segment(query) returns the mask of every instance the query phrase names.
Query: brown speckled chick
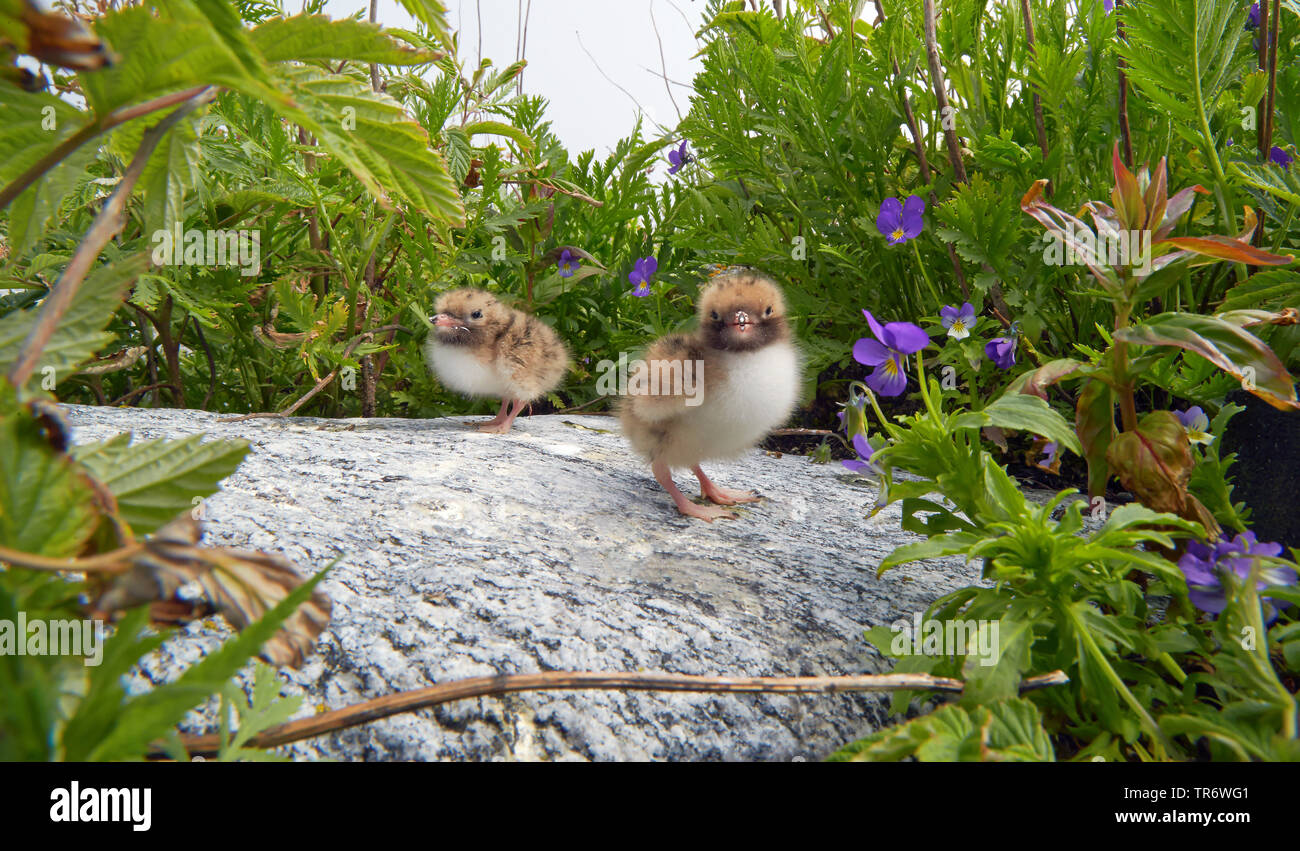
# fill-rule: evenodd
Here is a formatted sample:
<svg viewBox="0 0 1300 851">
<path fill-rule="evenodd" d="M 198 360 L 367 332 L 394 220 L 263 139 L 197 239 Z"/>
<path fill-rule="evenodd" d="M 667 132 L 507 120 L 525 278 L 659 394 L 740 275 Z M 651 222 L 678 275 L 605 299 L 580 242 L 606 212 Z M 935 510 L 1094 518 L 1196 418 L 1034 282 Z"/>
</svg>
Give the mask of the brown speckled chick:
<svg viewBox="0 0 1300 851">
<path fill-rule="evenodd" d="M 699 330 L 690 335 L 669 335 L 652 342 L 645 355 L 647 379 L 638 387 L 634 377 L 619 410 L 623 430 L 633 447 L 650 461 L 655 478 L 665 488 L 681 513 L 709 521 L 734 515 L 716 506 L 759 500 L 753 492 L 725 490 L 711 482 L 700 467 L 702 460 L 734 458 L 757 444 L 770 431 L 788 420 L 799 397 L 801 358 L 792 341 L 781 289 L 768 278 L 747 272 L 727 275 L 712 282 L 701 292 L 698 302 Z M 703 497 L 717 505 L 698 505 L 686 497 L 672 481 L 672 468 L 689 468 L 699 480 Z"/>
<path fill-rule="evenodd" d="M 565 345 L 551 328 L 537 318 L 504 305 L 488 292 L 472 288 L 462 288 L 443 293 L 436 302 L 433 331 L 428 336 L 424 349 L 428 365 L 445 386 L 470 396 L 501 398 L 501 407 L 495 419 L 479 425 L 478 431 L 503 434 L 509 431 L 515 418 L 525 405 L 557 387 L 567 371 L 569 357 Z"/>
</svg>

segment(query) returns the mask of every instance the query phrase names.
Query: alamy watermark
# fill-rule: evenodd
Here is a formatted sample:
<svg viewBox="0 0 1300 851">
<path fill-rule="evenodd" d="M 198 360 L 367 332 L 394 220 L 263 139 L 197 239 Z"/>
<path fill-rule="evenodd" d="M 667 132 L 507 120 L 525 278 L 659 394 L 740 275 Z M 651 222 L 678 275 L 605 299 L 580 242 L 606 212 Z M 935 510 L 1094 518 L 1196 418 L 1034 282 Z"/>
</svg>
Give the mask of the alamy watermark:
<svg viewBox="0 0 1300 851">
<path fill-rule="evenodd" d="M 73 780 L 68 787 L 57 787 L 50 792 L 51 805 L 49 815 L 51 822 L 123 822 L 131 824 L 133 831 L 141 832 L 148 831 L 151 826 L 151 788 L 119 788 L 81 787 L 80 782 Z"/>
<path fill-rule="evenodd" d="M 890 649 L 891 655 L 972 656 L 978 658 L 981 665 L 988 666 L 995 664 L 1000 656 L 1000 621 L 950 619 L 946 620 L 924 620 L 921 613 L 915 613 L 911 619 L 902 618 L 890 625 L 890 629 L 894 634 Z"/>
<path fill-rule="evenodd" d="M 1068 221 L 1063 235 L 1049 231 L 1043 235 L 1044 242 L 1049 243 L 1043 251 L 1042 258 L 1045 264 L 1054 266 L 1096 264 L 1115 266 L 1129 266 L 1140 275 L 1148 275 L 1152 272 L 1151 233 L 1145 230 L 1111 231 L 1098 235 L 1086 227 L 1076 230 L 1072 221 Z"/>
<path fill-rule="evenodd" d="M 103 653 L 104 625 L 102 621 L 87 619 L 28 619 L 25 612 L 19 610 L 16 621 L 0 618 L 0 655 L 25 656 L 83 656 L 86 667 L 101 665 Z"/>
<path fill-rule="evenodd" d="M 597 362 L 596 369 L 599 374 L 596 385 L 597 394 L 608 396 L 613 395 L 684 396 L 686 406 L 697 406 L 703 402 L 703 360 L 629 360 L 626 353 L 620 353 L 617 362 L 607 359 Z"/>
<path fill-rule="evenodd" d="M 241 275 L 247 277 L 260 273 L 260 230 L 183 230 L 181 222 L 177 222 L 172 230 L 163 229 L 155 230 L 150 239 L 154 245 L 152 259 L 155 266 L 176 265 L 203 266 L 212 267 L 239 266 Z"/>
</svg>

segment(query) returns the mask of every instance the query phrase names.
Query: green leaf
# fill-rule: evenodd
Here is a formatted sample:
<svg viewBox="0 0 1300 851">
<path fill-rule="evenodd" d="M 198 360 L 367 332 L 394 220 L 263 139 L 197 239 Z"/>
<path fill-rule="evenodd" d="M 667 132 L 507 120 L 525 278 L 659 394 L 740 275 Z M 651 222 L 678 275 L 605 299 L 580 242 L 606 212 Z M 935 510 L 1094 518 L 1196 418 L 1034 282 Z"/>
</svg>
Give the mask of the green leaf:
<svg viewBox="0 0 1300 851">
<path fill-rule="evenodd" d="M 301 695 L 280 698 L 280 682 L 274 668 L 259 662 L 255 666 L 253 693 L 250 699 L 245 697 L 243 690 L 234 682 L 228 683 L 224 689 L 221 722 L 222 743 L 218 755 L 219 761 L 251 760 L 255 761 L 272 760 L 280 761 L 286 759 L 265 751 L 245 748 L 244 745 L 258 735 L 289 720 L 304 702 Z M 233 707 L 238 714 L 238 727 L 232 735 L 228 727 L 226 713 L 227 707 Z"/>
<path fill-rule="evenodd" d="M 1231 162 L 1230 169 L 1246 183 L 1255 188 L 1293 205 L 1300 205 L 1300 176 L 1295 169 L 1283 169 L 1271 163 L 1256 165 L 1239 162 Z"/>
<path fill-rule="evenodd" d="M 471 137 L 482 134 L 488 134 L 504 136 L 513 140 L 522 148 L 526 150 L 536 149 L 536 142 L 525 132 L 519 128 L 500 121 L 483 120 L 466 124 L 461 128 L 464 133 Z"/>
<path fill-rule="evenodd" d="M 1039 397 L 1023 393 L 1009 393 L 1003 395 L 982 410 L 963 413 L 953 418 L 950 428 L 981 428 L 989 426 L 1025 431 L 1042 436 L 1079 455 L 1083 453 L 1078 438 L 1069 422 Z"/>
<path fill-rule="evenodd" d="M 1124 7 L 1125 39 L 1116 42 L 1116 49 L 1127 63 L 1126 73 L 1138 90 L 1174 122 L 1186 126 L 1195 126 L 1199 108 L 1212 117 L 1219 97 L 1229 85 L 1242 78 L 1251 65 L 1247 65 L 1247 52 L 1236 49 L 1244 34 L 1243 13 L 1234 4 L 1203 0 L 1133 0 Z"/>
<path fill-rule="evenodd" d="M 377 25 L 348 18 L 333 20 L 325 16 L 302 14 L 286 18 L 273 18 L 258 25 L 250 34 L 251 41 L 267 62 L 289 61 L 344 60 L 394 66 L 411 66 L 436 62 L 442 55 L 434 51 L 411 49 L 394 40 Z"/>
<path fill-rule="evenodd" d="M 877 571 L 878 576 L 890 569 L 899 565 L 921 560 L 949 556 L 964 553 L 974 544 L 981 540 L 981 536 L 968 530 L 946 534 L 936 535 L 924 541 L 902 545 L 894 549 L 881 563 Z"/>
<path fill-rule="evenodd" d="M 249 450 L 249 442 L 242 440 L 204 440 L 204 435 L 193 435 L 180 439 L 157 439 L 129 446 L 130 435 L 123 434 L 98 443 L 81 445 L 73 449 L 73 457 L 83 465 L 114 494 L 122 517 L 138 535 L 143 535 L 157 530 L 183 512 L 192 510 L 199 501 L 216 492 L 220 481 L 235 471 Z"/>
<path fill-rule="evenodd" d="M 167 632 L 144 632 L 148 622 L 149 608 L 142 606 L 126 614 L 103 642 L 100 665 L 89 668 L 86 691 L 61 734 L 60 743 L 61 758 L 68 761 L 81 761 L 107 736 L 117 722 L 117 713 L 126 696 L 122 683 L 123 677 L 145 656 L 157 650 L 168 637 Z"/>
<path fill-rule="evenodd" d="M 1181 313 L 1163 313 L 1141 324 L 1117 330 L 1114 338 L 1133 344 L 1158 346 L 1162 345 L 1175 346 L 1202 356 L 1240 381 L 1245 389 L 1272 405 L 1283 410 L 1300 408 L 1293 380 L 1280 360 L 1265 343 L 1238 325 L 1214 317 Z"/>
<path fill-rule="evenodd" d="M 1041 717 L 1034 704 L 1022 698 L 1016 697 L 969 710 L 957 705 L 946 705 L 928 715 L 879 731 L 832 754 L 827 761 L 897 761 L 913 756 L 924 762 L 981 761 L 1051 761 L 1055 758 L 1050 739 L 1043 727 Z"/>
<path fill-rule="evenodd" d="M 159 230 L 171 231 L 177 221 L 184 221 L 185 193 L 194 187 L 198 173 L 199 152 L 196 127 L 198 118 L 192 113 L 180 121 L 160 140 L 144 169 L 135 191 L 143 196 L 143 231 L 147 237 Z M 132 152 L 143 137 L 144 123 L 137 122 L 132 129 L 139 128 L 139 136 L 131 148 Z"/>
<path fill-rule="evenodd" d="M 972 641 L 979 653 L 967 652 L 962 671 L 966 684 L 961 697 L 962 704 L 969 707 L 1017 697 L 1023 672 L 1028 669 L 1030 648 L 1034 640 L 1032 623 L 1005 617 L 992 623 L 976 621 L 979 636 Z"/>
<path fill-rule="evenodd" d="M 1083 449 L 1083 454 L 1088 466 L 1088 492 L 1090 497 L 1103 496 L 1111 472 L 1105 455 L 1117 432 L 1114 421 L 1114 403 L 1113 392 L 1109 385 L 1099 379 L 1088 380 L 1080 392 L 1077 403 L 1075 428 Z"/>
<path fill-rule="evenodd" d="M 337 157 L 380 202 L 405 201 L 417 211 L 457 226 L 464 224 L 464 207 L 456 184 L 452 181 L 442 156 L 431 149 L 427 132 L 408 117 L 403 108 L 387 95 L 375 92 L 353 78 L 324 74 L 307 66 L 278 66 L 275 82 L 289 94 L 289 99 L 268 104 L 283 116 L 302 125 L 316 136 L 321 146 Z"/>
<path fill-rule="evenodd" d="M 14 200 L 10 214 L 9 244 L 11 255 L 16 258 L 26 254 L 46 231 L 50 223 L 58 214 L 63 201 L 74 189 L 80 179 L 84 178 L 88 167 L 95 157 L 95 150 L 90 147 L 83 147 L 74 152 L 35 181 Z"/>
<path fill-rule="evenodd" d="M 130 6 L 96 19 L 96 31 L 121 58 L 114 66 L 79 75 L 83 92 L 96 115 L 104 116 L 120 107 L 212 82 L 238 82 L 245 86 L 250 82 L 226 46 L 220 43 L 207 20 L 193 13 L 184 20 L 157 15 L 145 6 Z"/>
<path fill-rule="evenodd" d="M 426 25 L 429 34 L 435 41 L 451 51 L 455 51 L 455 44 L 454 39 L 445 21 L 446 9 L 440 0 L 397 0 L 417 21 Z"/>
<path fill-rule="evenodd" d="M 1218 309 L 1219 312 L 1247 309 L 1266 309 L 1279 310 L 1289 307 L 1300 307 L 1300 273 L 1290 270 L 1271 270 L 1257 273 L 1228 291 Z"/>
<path fill-rule="evenodd" d="M 53 447 L 38 422 L 25 407 L 19 407 L 13 389 L 0 378 L 0 455 L 0 545 L 15 550 L 57 558 L 69 557 L 78 552 L 98 524 L 93 492 L 67 457 Z"/>
<path fill-rule="evenodd" d="M 1186 433 L 1177 417 L 1171 411 L 1152 411 L 1142 418 L 1135 429 L 1121 433 L 1111 441 L 1106 457 L 1111 469 L 1127 489 L 1140 499 L 1143 504 L 1158 511 L 1180 513 L 1184 510 L 1193 459 Z"/>
<path fill-rule="evenodd" d="M 75 298 L 45 346 L 30 381 L 43 382 L 48 374 L 52 374 L 57 383 L 75 373 L 75 367 L 90 357 L 113 337 L 102 332 L 123 299 L 126 291 L 145 266 L 146 258 L 142 252 L 122 259 L 111 265 L 99 267 L 89 274 L 79 289 Z M 0 319 L 0 373 L 8 373 L 18 358 L 36 316 L 34 310 L 17 311 Z"/>
<path fill-rule="evenodd" d="M 0 123 L 0 186 L 6 186 L 79 130 L 86 120 L 86 114 L 62 99 L 46 93 L 29 93 L 4 83 L 4 121 Z"/>
</svg>

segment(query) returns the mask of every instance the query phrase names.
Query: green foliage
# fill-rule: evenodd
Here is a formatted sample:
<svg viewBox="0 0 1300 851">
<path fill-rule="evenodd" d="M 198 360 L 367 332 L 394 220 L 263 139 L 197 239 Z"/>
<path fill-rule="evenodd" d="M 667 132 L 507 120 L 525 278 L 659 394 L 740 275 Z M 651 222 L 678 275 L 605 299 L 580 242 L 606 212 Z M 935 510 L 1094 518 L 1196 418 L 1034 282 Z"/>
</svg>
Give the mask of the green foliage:
<svg viewBox="0 0 1300 851">
<path fill-rule="evenodd" d="M 1038 709 L 1026 700 L 1014 698 L 970 709 L 957 706 L 945 706 L 911 723 L 887 728 L 847 746 L 828 758 L 834 762 L 871 761 L 898 761 L 911 756 L 922 762 L 987 761 L 992 762 L 1035 762 L 1052 761 L 1054 757 L 1051 741 L 1043 730 Z"/>
<path fill-rule="evenodd" d="M 969 441 L 966 428 L 987 418 L 943 413 L 934 381 L 924 393 L 927 411 L 892 423 L 880 416 L 887 437 L 870 459 L 882 470 L 882 501 L 902 500 L 903 526 L 926 539 L 901 546 L 880 563 L 880 573 L 917 560 L 958 555 L 982 563 L 985 585 L 962 588 L 933 602 L 923 618 L 943 635 L 960 635 L 955 646 L 930 645 L 898 624 L 868 629 L 866 637 L 881 653 L 897 658 L 896 670 L 963 678 L 967 684 L 958 702 L 845 747 L 836 760 L 930 760 L 1053 759 L 1055 754 L 1077 759 L 1190 759 L 1210 754 L 1217 758 L 1288 760 L 1297 752 L 1296 704 L 1270 659 L 1296 638 L 1286 624 L 1265 632 L 1254 579 L 1231 586 L 1226 611 L 1216 621 L 1202 622 L 1188 603 L 1186 578 L 1169 556 L 1182 540 L 1206 534 L 1199 524 L 1134 503 L 1115 508 L 1100 527 L 1085 532 L 1084 503 L 1066 489 L 1042 505 L 1030 502 L 1003 467 Z M 1230 462 L 1209 448 L 1201 457 L 1194 488 L 1226 523 L 1244 528 L 1224 475 Z M 1033 405 L 1017 418 L 1009 407 L 990 419 L 1006 427 L 1041 428 Z M 1024 679 L 1061 670 L 1070 682 L 1016 696 Z M 918 496 L 938 492 L 953 504 L 951 509 Z M 894 710 L 905 711 L 912 694 L 896 693 Z M 1300 600 L 1300 591 L 1278 586 L 1277 597 Z M 1227 409 L 1210 426 L 1219 433 L 1233 412 Z M 926 523 L 909 522 L 917 509 L 934 513 Z M 895 467 L 916 477 L 896 484 Z M 1164 445 L 1149 434 L 1145 445 Z"/>
</svg>

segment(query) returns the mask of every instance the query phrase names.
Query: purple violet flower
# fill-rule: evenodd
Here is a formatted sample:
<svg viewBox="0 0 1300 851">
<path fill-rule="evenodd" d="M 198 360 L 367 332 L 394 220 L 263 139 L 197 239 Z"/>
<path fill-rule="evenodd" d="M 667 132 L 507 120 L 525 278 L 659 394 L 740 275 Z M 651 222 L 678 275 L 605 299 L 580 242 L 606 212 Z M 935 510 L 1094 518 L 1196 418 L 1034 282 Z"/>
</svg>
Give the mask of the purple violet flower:
<svg viewBox="0 0 1300 851">
<path fill-rule="evenodd" d="M 1279 146 L 1273 146 L 1270 151 L 1269 160 L 1273 163 L 1284 169 L 1288 169 L 1295 157 Z"/>
<path fill-rule="evenodd" d="M 1258 2 L 1251 4 L 1248 15 L 1248 20 L 1245 26 L 1246 30 L 1255 30 L 1259 28 L 1260 24 L 1261 11 Z"/>
<path fill-rule="evenodd" d="M 650 279 L 657 270 L 657 261 L 652 255 L 636 260 L 634 269 L 628 276 L 629 281 L 637 286 L 631 294 L 638 297 L 648 296 L 650 292 L 649 285 Z"/>
<path fill-rule="evenodd" d="M 1103 0 L 1103 4 L 1105 12 L 1108 16 L 1113 10 L 1114 6 L 1113 0 Z"/>
<path fill-rule="evenodd" d="M 567 248 L 562 250 L 557 262 L 558 268 L 560 276 L 566 278 L 571 277 L 580 266 L 580 260 Z"/>
<path fill-rule="evenodd" d="M 925 202 L 920 196 L 910 195 L 905 203 L 896 198 L 886 198 L 881 204 L 876 223 L 879 232 L 886 237 L 889 244 L 900 244 L 916 237 L 922 232 L 924 226 L 923 215 L 925 208 Z"/>
<path fill-rule="evenodd" d="M 1058 443 L 1053 441 L 1046 443 L 1042 449 L 1043 456 L 1039 463 L 1043 466 L 1050 467 L 1056 460 L 1059 453 L 1059 448 Z"/>
<path fill-rule="evenodd" d="M 1175 415 L 1186 430 L 1189 442 L 1207 445 L 1213 441 L 1214 437 L 1209 432 L 1209 421 L 1207 416 L 1199 406 L 1194 406 L 1184 411 L 1173 411 Z"/>
<path fill-rule="evenodd" d="M 876 339 L 861 338 L 853 346 L 853 356 L 858 362 L 876 368 L 866 380 L 867 386 L 884 396 L 896 396 L 902 393 L 907 384 L 905 356 L 919 351 L 931 342 L 927 333 L 917 325 L 905 322 L 892 322 L 883 326 L 864 308 L 863 312 Z"/>
<path fill-rule="evenodd" d="M 869 470 L 878 474 L 882 472 L 871 461 L 874 450 L 862 434 L 858 434 L 853 437 L 852 443 L 859 458 L 840 461 L 846 469 L 856 473 L 862 473 Z"/>
<path fill-rule="evenodd" d="M 695 160 L 694 157 L 687 153 L 687 140 L 683 139 L 679 148 L 668 153 L 668 158 L 671 164 L 668 170 L 668 174 L 674 174 L 685 165 Z"/>
<path fill-rule="evenodd" d="M 1225 609 L 1227 604 L 1227 589 L 1223 586 L 1222 577 L 1230 572 L 1238 582 L 1248 579 L 1258 556 L 1275 558 L 1281 555 L 1282 547 L 1279 543 L 1259 543 L 1253 531 L 1238 534 L 1232 541 L 1219 541 L 1213 547 L 1198 541 L 1189 542 L 1185 553 L 1178 562 L 1188 584 L 1190 601 L 1200 610 L 1217 615 Z M 1256 587 L 1260 592 L 1269 587 L 1294 585 L 1297 581 L 1297 572 L 1291 567 L 1268 566 L 1262 569 Z M 1261 599 L 1266 607 L 1267 623 L 1277 618 L 1279 607 L 1284 606 L 1283 602 L 1266 597 Z"/>
<path fill-rule="evenodd" d="M 944 306 L 940 311 L 942 326 L 947 329 L 948 336 L 958 340 L 968 337 L 975 320 L 975 312 L 973 306 L 967 301 L 960 309 L 950 306 Z"/>
<path fill-rule="evenodd" d="M 1015 364 L 1015 352 L 1018 340 L 1014 337 L 1001 337 L 991 340 L 985 347 L 985 353 L 995 364 L 999 369 L 1006 370 Z"/>
</svg>

